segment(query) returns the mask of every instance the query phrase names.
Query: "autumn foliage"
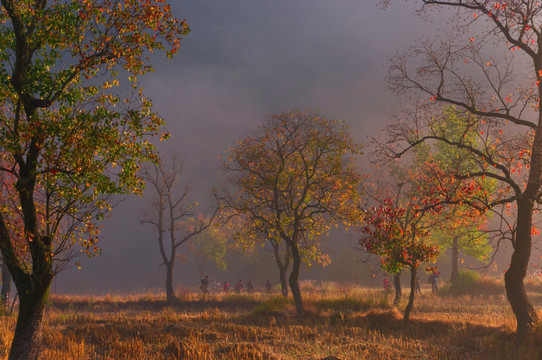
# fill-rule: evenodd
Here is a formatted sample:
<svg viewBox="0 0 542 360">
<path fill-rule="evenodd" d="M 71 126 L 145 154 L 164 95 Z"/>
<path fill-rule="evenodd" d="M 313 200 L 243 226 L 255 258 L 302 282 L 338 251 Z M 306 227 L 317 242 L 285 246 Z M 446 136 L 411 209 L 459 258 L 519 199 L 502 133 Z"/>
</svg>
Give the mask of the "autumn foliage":
<svg viewBox="0 0 542 360">
<path fill-rule="evenodd" d="M 295 299 L 298 315 L 304 312 L 298 280 L 302 260 L 309 264 L 314 261 L 325 261 L 326 257 L 321 253 L 319 243 L 320 237 L 341 223 L 349 224 L 356 219 L 356 203 L 360 178 L 352 159 L 360 150 L 351 138 L 344 123 L 322 117 L 319 113 L 311 111 L 292 111 L 268 117 L 264 123 L 254 134 L 238 142 L 229 152 L 228 160 L 224 162 L 227 185 L 224 191 L 217 192 L 223 218 L 230 220 L 236 229 L 236 237 L 240 242 L 251 243 L 270 240 L 283 242 L 288 246 L 292 259 L 292 269 L 289 279 L 289 284 Z"/>
</svg>

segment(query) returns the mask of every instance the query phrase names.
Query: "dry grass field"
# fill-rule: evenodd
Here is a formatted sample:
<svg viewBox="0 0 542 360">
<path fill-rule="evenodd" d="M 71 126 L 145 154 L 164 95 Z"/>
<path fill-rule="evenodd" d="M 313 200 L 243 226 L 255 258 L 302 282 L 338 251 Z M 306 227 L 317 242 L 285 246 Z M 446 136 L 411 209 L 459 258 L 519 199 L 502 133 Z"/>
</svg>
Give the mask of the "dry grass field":
<svg viewBox="0 0 542 360">
<path fill-rule="evenodd" d="M 514 341 L 514 317 L 499 287 L 491 283 L 484 295 L 484 283 L 477 287 L 478 294 L 455 297 L 436 296 L 427 289 L 416 300 L 415 311 L 409 323 L 404 323 L 400 312 L 390 306 L 393 294 L 387 294 L 382 290 L 373 290 L 327 283 L 318 286 L 307 281 L 303 286 L 307 310 L 306 317 L 295 318 L 291 300 L 259 293 L 252 296 L 212 294 L 203 301 L 197 293 L 184 293 L 176 304 L 166 305 L 163 295 L 112 296 L 94 297 L 52 296 L 45 318 L 43 360 L 86 359 L 209 359 L 421 359 L 542 359 L 542 328 L 537 330 L 518 348 Z M 5 358 L 17 317 L 13 316 L 0 316 L 0 360 Z M 529 293 L 537 306 L 542 306 L 542 291 L 532 286 Z M 406 298 L 399 308 L 405 308 Z"/>
</svg>

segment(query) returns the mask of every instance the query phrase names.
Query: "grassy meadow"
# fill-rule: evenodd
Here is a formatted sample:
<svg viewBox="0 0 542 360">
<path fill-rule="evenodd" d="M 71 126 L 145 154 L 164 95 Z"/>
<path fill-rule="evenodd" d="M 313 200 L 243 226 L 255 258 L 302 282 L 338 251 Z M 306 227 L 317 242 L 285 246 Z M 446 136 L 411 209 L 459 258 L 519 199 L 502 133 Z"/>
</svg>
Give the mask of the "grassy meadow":
<svg viewBox="0 0 542 360">
<path fill-rule="evenodd" d="M 176 304 L 166 305 L 165 295 L 146 294 L 126 296 L 81 297 L 52 295 L 46 311 L 42 360 L 87 359 L 131 359 L 304 359 L 542 359 L 542 327 L 534 331 L 522 346 L 516 347 L 514 340 L 514 318 L 503 292 L 502 284 L 486 280 L 475 286 L 476 293 L 454 297 L 433 295 L 428 288 L 422 288 L 422 295 L 417 297 L 411 321 L 404 324 L 401 312 L 406 304 L 408 289 L 404 289 L 405 297 L 398 310 L 392 307 L 393 292 L 327 283 L 317 285 L 311 282 L 302 283 L 307 313 L 303 318 L 294 317 L 293 301 L 276 295 L 257 293 L 253 295 L 212 294 L 204 300 L 199 293 L 182 292 Z M 0 359 L 6 358 L 16 321 L 16 315 L 0 316 Z M 529 286 L 529 293 L 536 306 L 542 308 L 542 287 Z"/>
</svg>

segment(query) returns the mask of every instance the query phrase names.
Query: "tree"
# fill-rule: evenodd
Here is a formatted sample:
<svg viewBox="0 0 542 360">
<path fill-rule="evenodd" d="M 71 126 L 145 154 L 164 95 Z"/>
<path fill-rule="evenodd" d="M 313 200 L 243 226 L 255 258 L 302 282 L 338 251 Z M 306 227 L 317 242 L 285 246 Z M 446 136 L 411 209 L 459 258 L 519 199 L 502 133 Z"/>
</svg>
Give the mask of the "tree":
<svg viewBox="0 0 542 360">
<path fill-rule="evenodd" d="M 487 261 L 492 250 L 488 242 L 487 221 L 491 214 L 487 212 L 473 216 L 460 216 L 470 211 L 467 205 L 458 205 L 451 207 L 445 207 L 443 211 L 448 213 L 446 217 L 454 220 L 433 230 L 432 235 L 440 245 L 441 250 L 452 248 L 452 269 L 451 280 L 455 280 L 459 274 L 458 270 L 459 250 L 481 261 Z M 443 142 L 437 142 L 433 144 L 427 143 L 418 145 L 414 150 L 417 164 L 423 166 L 422 162 L 432 161 L 434 167 L 438 167 L 440 171 L 446 174 L 461 172 L 466 173 L 476 171 L 479 166 L 466 150 Z M 469 141 L 474 147 L 478 143 L 477 134 L 473 132 L 465 132 L 461 125 L 467 120 L 452 106 L 445 106 L 443 110 L 443 117 L 433 119 L 433 128 L 450 140 L 462 137 L 464 141 Z M 481 187 L 484 193 L 491 193 L 495 192 L 496 181 L 490 177 L 477 180 L 477 186 Z"/>
<path fill-rule="evenodd" d="M 269 238 L 268 241 L 271 246 L 273 250 L 273 256 L 276 264 L 279 270 L 279 277 L 281 285 L 281 292 L 282 296 L 286 298 L 288 295 L 288 284 L 287 277 L 289 268 L 292 260 L 291 256 L 291 252 L 289 248 L 285 243 L 280 241 L 280 239 Z"/>
<path fill-rule="evenodd" d="M 44 0 L 26 1 L 2 0 L 0 12 L 0 127 L 2 163 L 1 172 L 15 178 L 13 204 L 0 203 L 0 248 L 19 294 L 19 313 L 8 359 L 38 359 L 41 340 L 42 318 L 51 282 L 56 272 L 76 253 L 72 245 L 78 242 L 89 255 L 99 253 L 96 243 L 99 228 L 95 225 L 110 209 L 108 201 L 111 194 L 141 192 L 144 183 L 137 174 L 141 162 L 154 156 L 148 136 L 159 135 L 163 121 L 153 113 L 150 101 L 143 96 L 137 77 L 152 70 L 147 57 L 147 51 L 164 50 L 171 56 L 178 50 L 180 40 L 188 31 L 187 24 L 174 18 L 164 0 L 128 1 L 48 1 Z M 120 79 L 129 78 L 133 94 L 122 96 L 114 91 Z M 19 219 L 22 227 L 14 227 Z M 12 237 L 15 232 L 19 241 Z"/>
<path fill-rule="evenodd" d="M 386 189 L 381 186 L 376 191 L 377 195 L 373 197 L 379 204 L 365 210 L 363 231 L 359 244 L 369 252 L 380 256 L 383 270 L 397 277 L 405 267 L 409 267 L 411 274 L 411 287 L 409 301 L 404 312 L 404 320 L 408 321 L 414 304 L 416 280 L 418 268 L 421 263 L 433 260 L 438 256 L 439 250 L 438 244 L 431 240 L 431 229 L 440 225 L 443 221 L 437 216 L 442 208 L 433 197 L 420 191 L 421 172 L 406 168 L 401 174 L 394 171 L 390 174 L 394 179 L 393 185 Z M 396 294 L 395 304 L 399 295 Z"/>
<path fill-rule="evenodd" d="M 455 40 L 423 41 L 408 54 L 396 56 L 391 62 L 389 81 L 391 86 L 397 91 L 426 96 L 430 102 L 423 104 L 427 113 L 441 104 L 453 104 L 468 115 L 462 125 L 465 131 L 477 131 L 483 146 L 472 146 L 469 142 L 458 139 L 449 139 L 431 130 L 432 116 L 422 116 L 407 122 L 410 131 L 425 129 L 424 133 L 407 139 L 410 147 L 430 139 L 441 141 L 465 150 L 480 164 L 476 172 L 457 174 L 458 177 L 492 177 L 501 184 L 500 197 L 487 204 L 488 209 L 506 203 L 515 205 L 517 224 L 513 232 L 513 253 L 505 278 L 506 293 L 516 318 L 518 339 L 522 339 L 529 329 L 537 319 L 537 315 L 526 294 L 523 282 L 526 274 L 531 252 L 533 227 L 533 212 L 541 197 L 542 165 L 542 115 L 539 110 L 542 103 L 541 91 L 542 59 L 541 4 L 533 0 L 490 1 L 468 0 L 423 0 L 420 11 L 429 17 L 432 10 L 451 9 L 455 17 L 453 31 L 458 35 Z M 517 134 L 528 134 L 521 140 Z M 418 65 L 410 66 L 413 58 Z M 402 124 L 403 131 L 408 126 Z"/>
<path fill-rule="evenodd" d="M 203 278 L 205 269 L 212 265 L 219 270 L 225 270 L 227 266 L 226 259 L 226 255 L 228 247 L 227 239 L 225 233 L 218 227 L 211 226 L 202 232 L 196 235 L 194 239 L 186 245 L 189 253 L 186 256 L 184 261 L 197 270 L 200 278 Z M 193 229 L 195 224 L 189 226 Z"/>
<path fill-rule="evenodd" d="M 286 243 L 291 255 L 292 267 L 288 282 L 293 295 L 297 314 L 301 315 L 305 312 L 298 282 L 302 261 L 309 263 L 324 259 L 319 249 L 319 237 L 341 222 L 347 223 L 354 218 L 360 178 L 353 163 L 353 155 L 359 153 L 359 146 L 353 142 L 344 123 L 324 118 L 314 111 L 291 111 L 285 113 L 269 116 L 255 134 L 240 141 L 230 150 L 228 160 L 222 164 L 227 177 L 227 186 L 217 194 L 224 218 L 236 218 L 236 223 L 242 225 L 235 234 L 238 241 L 250 243 L 271 239 Z"/>
<path fill-rule="evenodd" d="M 162 160 L 142 170 L 143 177 L 151 187 L 156 196 L 151 203 L 151 213 L 146 215 L 140 222 L 151 225 L 158 233 L 158 245 L 163 262 L 162 264 L 166 267 L 166 279 L 165 283 L 167 302 L 174 302 L 176 298 L 173 286 L 173 277 L 178 248 L 192 238 L 206 230 L 211 224 L 214 217 L 206 221 L 201 215 L 195 219 L 197 203 L 187 201 L 191 186 L 187 183 L 181 184 L 181 177 L 184 166 L 173 155 L 169 164 Z"/>
</svg>

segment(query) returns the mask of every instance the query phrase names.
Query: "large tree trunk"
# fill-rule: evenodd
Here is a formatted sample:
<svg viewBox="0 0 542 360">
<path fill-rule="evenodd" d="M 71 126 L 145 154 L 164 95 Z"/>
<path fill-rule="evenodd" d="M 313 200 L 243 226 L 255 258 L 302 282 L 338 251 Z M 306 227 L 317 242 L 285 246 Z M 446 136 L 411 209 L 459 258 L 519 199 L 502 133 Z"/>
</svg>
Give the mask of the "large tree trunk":
<svg viewBox="0 0 542 360">
<path fill-rule="evenodd" d="M 301 257 L 298 250 L 296 246 L 292 246 L 291 251 L 293 263 L 293 267 L 289 279 L 289 283 L 292 293 L 294 300 L 296 311 L 297 316 L 302 316 L 304 313 L 304 308 L 300 289 L 298 279 L 299 281 L 299 277 L 301 265 Z"/>
<path fill-rule="evenodd" d="M 166 290 L 167 302 L 170 303 L 174 302 L 176 298 L 175 293 L 173 286 L 173 275 L 174 263 L 166 263 Z"/>
<path fill-rule="evenodd" d="M 0 293 L 0 302 L 3 308 L 7 310 L 8 308 L 9 310 L 9 297 L 11 290 L 11 283 L 12 281 L 10 272 L 6 262 L 4 260 L 2 263 L 2 285 Z"/>
<path fill-rule="evenodd" d="M 410 315 L 413 308 L 414 301 L 416 288 L 417 267 L 413 266 L 411 268 L 410 290 L 409 301 L 405 309 L 404 314 L 404 321 L 409 321 Z"/>
<path fill-rule="evenodd" d="M 452 245 L 452 256 L 451 260 L 452 264 L 452 268 L 451 279 L 452 283 L 459 277 L 458 262 L 459 254 L 459 250 L 458 237 L 454 235 Z"/>
<path fill-rule="evenodd" d="M 42 277 L 42 280 L 37 280 L 35 276 L 29 276 L 23 281 L 16 281 L 17 290 L 19 294 L 19 310 L 17 322 L 8 360 L 37 360 L 40 354 L 41 343 L 42 339 L 42 321 L 51 282 L 53 277 L 51 273 Z"/>
<path fill-rule="evenodd" d="M 395 293 L 395 297 L 393 302 L 394 306 L 397 306 L 399 303 L 402 297 L 401 277 L 401 272 L 397 273 L 399 274 L 394 275 L 394 281 Z"/>
<path fill-rule="evenodd" d="M 520 199 L 518 202 L 518 223 L 517 227 L 516 240 L 514 244 L 514 250 L 511 259 L 510 266 L 505 275 L 505 284 L 507 296 L 517 321 L 517 333 L 518 339 L 523 339 L 528 330 L 537 319 L 537 315 L 527 296 L 524 286 L 523 281 L 526 275 L 531 251 L 531 239 L 532 217 L 533 202 L 526 199 Z"/>
</svg>

